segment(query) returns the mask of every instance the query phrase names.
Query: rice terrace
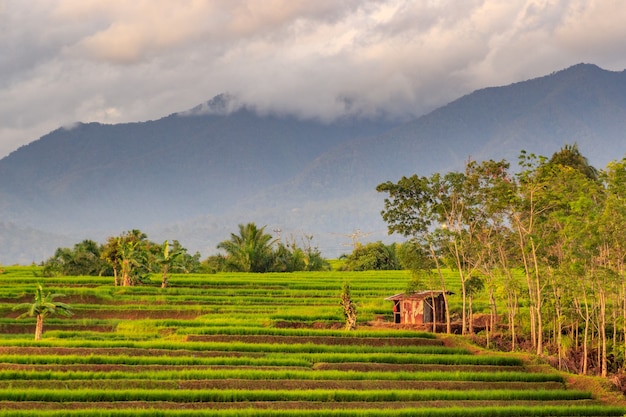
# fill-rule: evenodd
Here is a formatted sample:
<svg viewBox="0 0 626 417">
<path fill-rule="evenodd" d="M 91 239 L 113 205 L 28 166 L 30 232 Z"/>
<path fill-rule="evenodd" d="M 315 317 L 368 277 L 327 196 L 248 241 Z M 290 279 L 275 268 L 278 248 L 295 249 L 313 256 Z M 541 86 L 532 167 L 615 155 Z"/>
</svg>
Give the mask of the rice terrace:
<svg viewBox="0 0 626 417">
<path fill-rule="evenodd" d="M 409 271 L 268 273 L 262 274 L 233 273 L 172 275 L 167 288 L 161 288 L 160 277 L 154 276 L 151 283 L 135 287 L 114 287 L 112 277 L 36 277 L 38 267 L 26 267 L 4 267 L 0 279 L 0 298 L 2 305 L 0 356 L 0 416 L 264 416 L 268 415 L 399 416 L 607 416 L 626 414 L 624 402 L 603 400 L 589 390 L 568 384 L 569 377 L 540 362 L 509 353 L 485 353 L 454 335 L 441 335 L 393 323 L 392 303 L 384 299 L 402 289 L 409 278 Z M 16 320 L 14 305 L 32 300 L 33 289 L 42 282 L 46 289 L 64 295 L 57 300 L 72 306 L 72 317 L 53 316 L 47 319 L 42 340 L 33 341 L 34 319 Z M 339 301 L 342 285 L 348 280 L 359 313 L 356 331 L 344 330 L 344 317 Z"/>
</svg>

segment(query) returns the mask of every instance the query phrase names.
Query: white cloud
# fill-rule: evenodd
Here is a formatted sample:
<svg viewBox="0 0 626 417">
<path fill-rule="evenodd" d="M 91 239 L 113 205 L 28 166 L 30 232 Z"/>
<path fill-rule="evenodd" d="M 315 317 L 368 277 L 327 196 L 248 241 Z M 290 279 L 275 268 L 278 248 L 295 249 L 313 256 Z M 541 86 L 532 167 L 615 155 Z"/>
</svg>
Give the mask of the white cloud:
<svg viewBox="0 0 626 417">
<path fill-rule="evenodd" d="M 261 111 L 289 112 L 308 117 L 330 119 L 346 112 L 365 114 L 418 115 L 477 88 L 513 82 L 549 73 L 579 62 L 591 62 L 615 71 L 626 68 L 626 9 L 619 0 L 443 0 L 437 1 L 415 0 L 189 0 L 69 0 L 45 1 L 0 0 L 0 56 L 11 58 L 0 61 L 0 156 L 57 127 L 79 121 L 119 122 L 152 119 L 192 107 L 222 92 L 230 92 Z"/>
</svg>

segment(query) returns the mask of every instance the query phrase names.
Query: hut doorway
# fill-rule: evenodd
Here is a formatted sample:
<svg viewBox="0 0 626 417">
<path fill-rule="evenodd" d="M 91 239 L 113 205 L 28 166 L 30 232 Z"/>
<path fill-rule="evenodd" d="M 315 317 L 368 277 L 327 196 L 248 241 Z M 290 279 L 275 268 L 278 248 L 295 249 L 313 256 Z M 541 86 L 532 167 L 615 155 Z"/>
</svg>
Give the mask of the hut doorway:
<svg viewBox="0 0 626 417">
<path fill-rule="evenodd" d="M 434 307 L 433 309 L 434 299 L 432 298 L 425 298 L 423 304 L 424 308 L 423 323 L 433 323 L 434 319 Z"/>
<path fill-rule="evenodd" d="M 394 300 L 394 305 L 393 309 L 394 313 L 394 323 L 399 324 L 401 323 L 401 305 L 400 300 Z"/>
</svg>

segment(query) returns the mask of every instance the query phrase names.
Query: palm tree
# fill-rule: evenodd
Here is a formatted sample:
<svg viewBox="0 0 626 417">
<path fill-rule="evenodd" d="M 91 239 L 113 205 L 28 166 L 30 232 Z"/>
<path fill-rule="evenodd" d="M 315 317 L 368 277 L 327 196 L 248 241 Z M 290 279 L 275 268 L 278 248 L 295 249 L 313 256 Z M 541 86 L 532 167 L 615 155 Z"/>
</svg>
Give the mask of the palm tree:
<svg viewBox="0 0 626 417">
<path fill-rule="evenodd" d="M 597 169 L 591 165 L 586 157 L 582 155 L 576 143 L 573 145 L 566 144 L 561 150 L 553 154 L 549 161 L 549 165 L 560 165 L 572 168 L 580 172 L 588 178 L 593 180 L 597 180 L 599 174 Z"/>
<path fill-rule="evenodd" d="M 64 296 L 61 294 L 44 294 L 42 285 L 39 285 L 35 292 L 34 303 L 23 303 L 14 307 L 13 310 L 28 310 L 16 318 L 32 317 L 36 316 L 35 340 L 40 340 L 43 333 L 43 325 L 45 318 L 58 313 L 67 316 L 71 316 L 72 314 L 70 306 L 64 303 L 54 301 L 55 297 Z"/>
<path fill-rule="evenodd" d="M 259 228 L 253 223 L 248 223 L 247 225 L 239 224 L 239 235 L 232 233 L 230 240 L 225 240 L 218 244 L 218 249 L 222 249 L 227 252 L 226 267 L 232 271 L 245 272 L 267 272 L 271 269 L 273 262 L 273 253 L 272 246 L 275 242 L 270 235 L 264 233 L 265 227 Z"/>
</svg>

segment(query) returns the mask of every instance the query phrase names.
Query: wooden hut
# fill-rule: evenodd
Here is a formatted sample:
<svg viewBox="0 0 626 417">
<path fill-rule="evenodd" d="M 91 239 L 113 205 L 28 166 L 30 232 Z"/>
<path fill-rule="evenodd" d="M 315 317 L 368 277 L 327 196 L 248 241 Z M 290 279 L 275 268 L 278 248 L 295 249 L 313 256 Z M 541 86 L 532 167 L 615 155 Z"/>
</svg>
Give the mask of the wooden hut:
<svg viewBox="0 0 626 417">
<path fill-rule="evenodd" d="M 386 300 L 393 301 L 394 323 L 401 324 L 417 324 L 438 323 L 442 323 L 446 322 L 446 312 L 443 291 L 423 291 L 415 293 L 409 294 L 402 293 L 386 298 Z"/>
</svg>

